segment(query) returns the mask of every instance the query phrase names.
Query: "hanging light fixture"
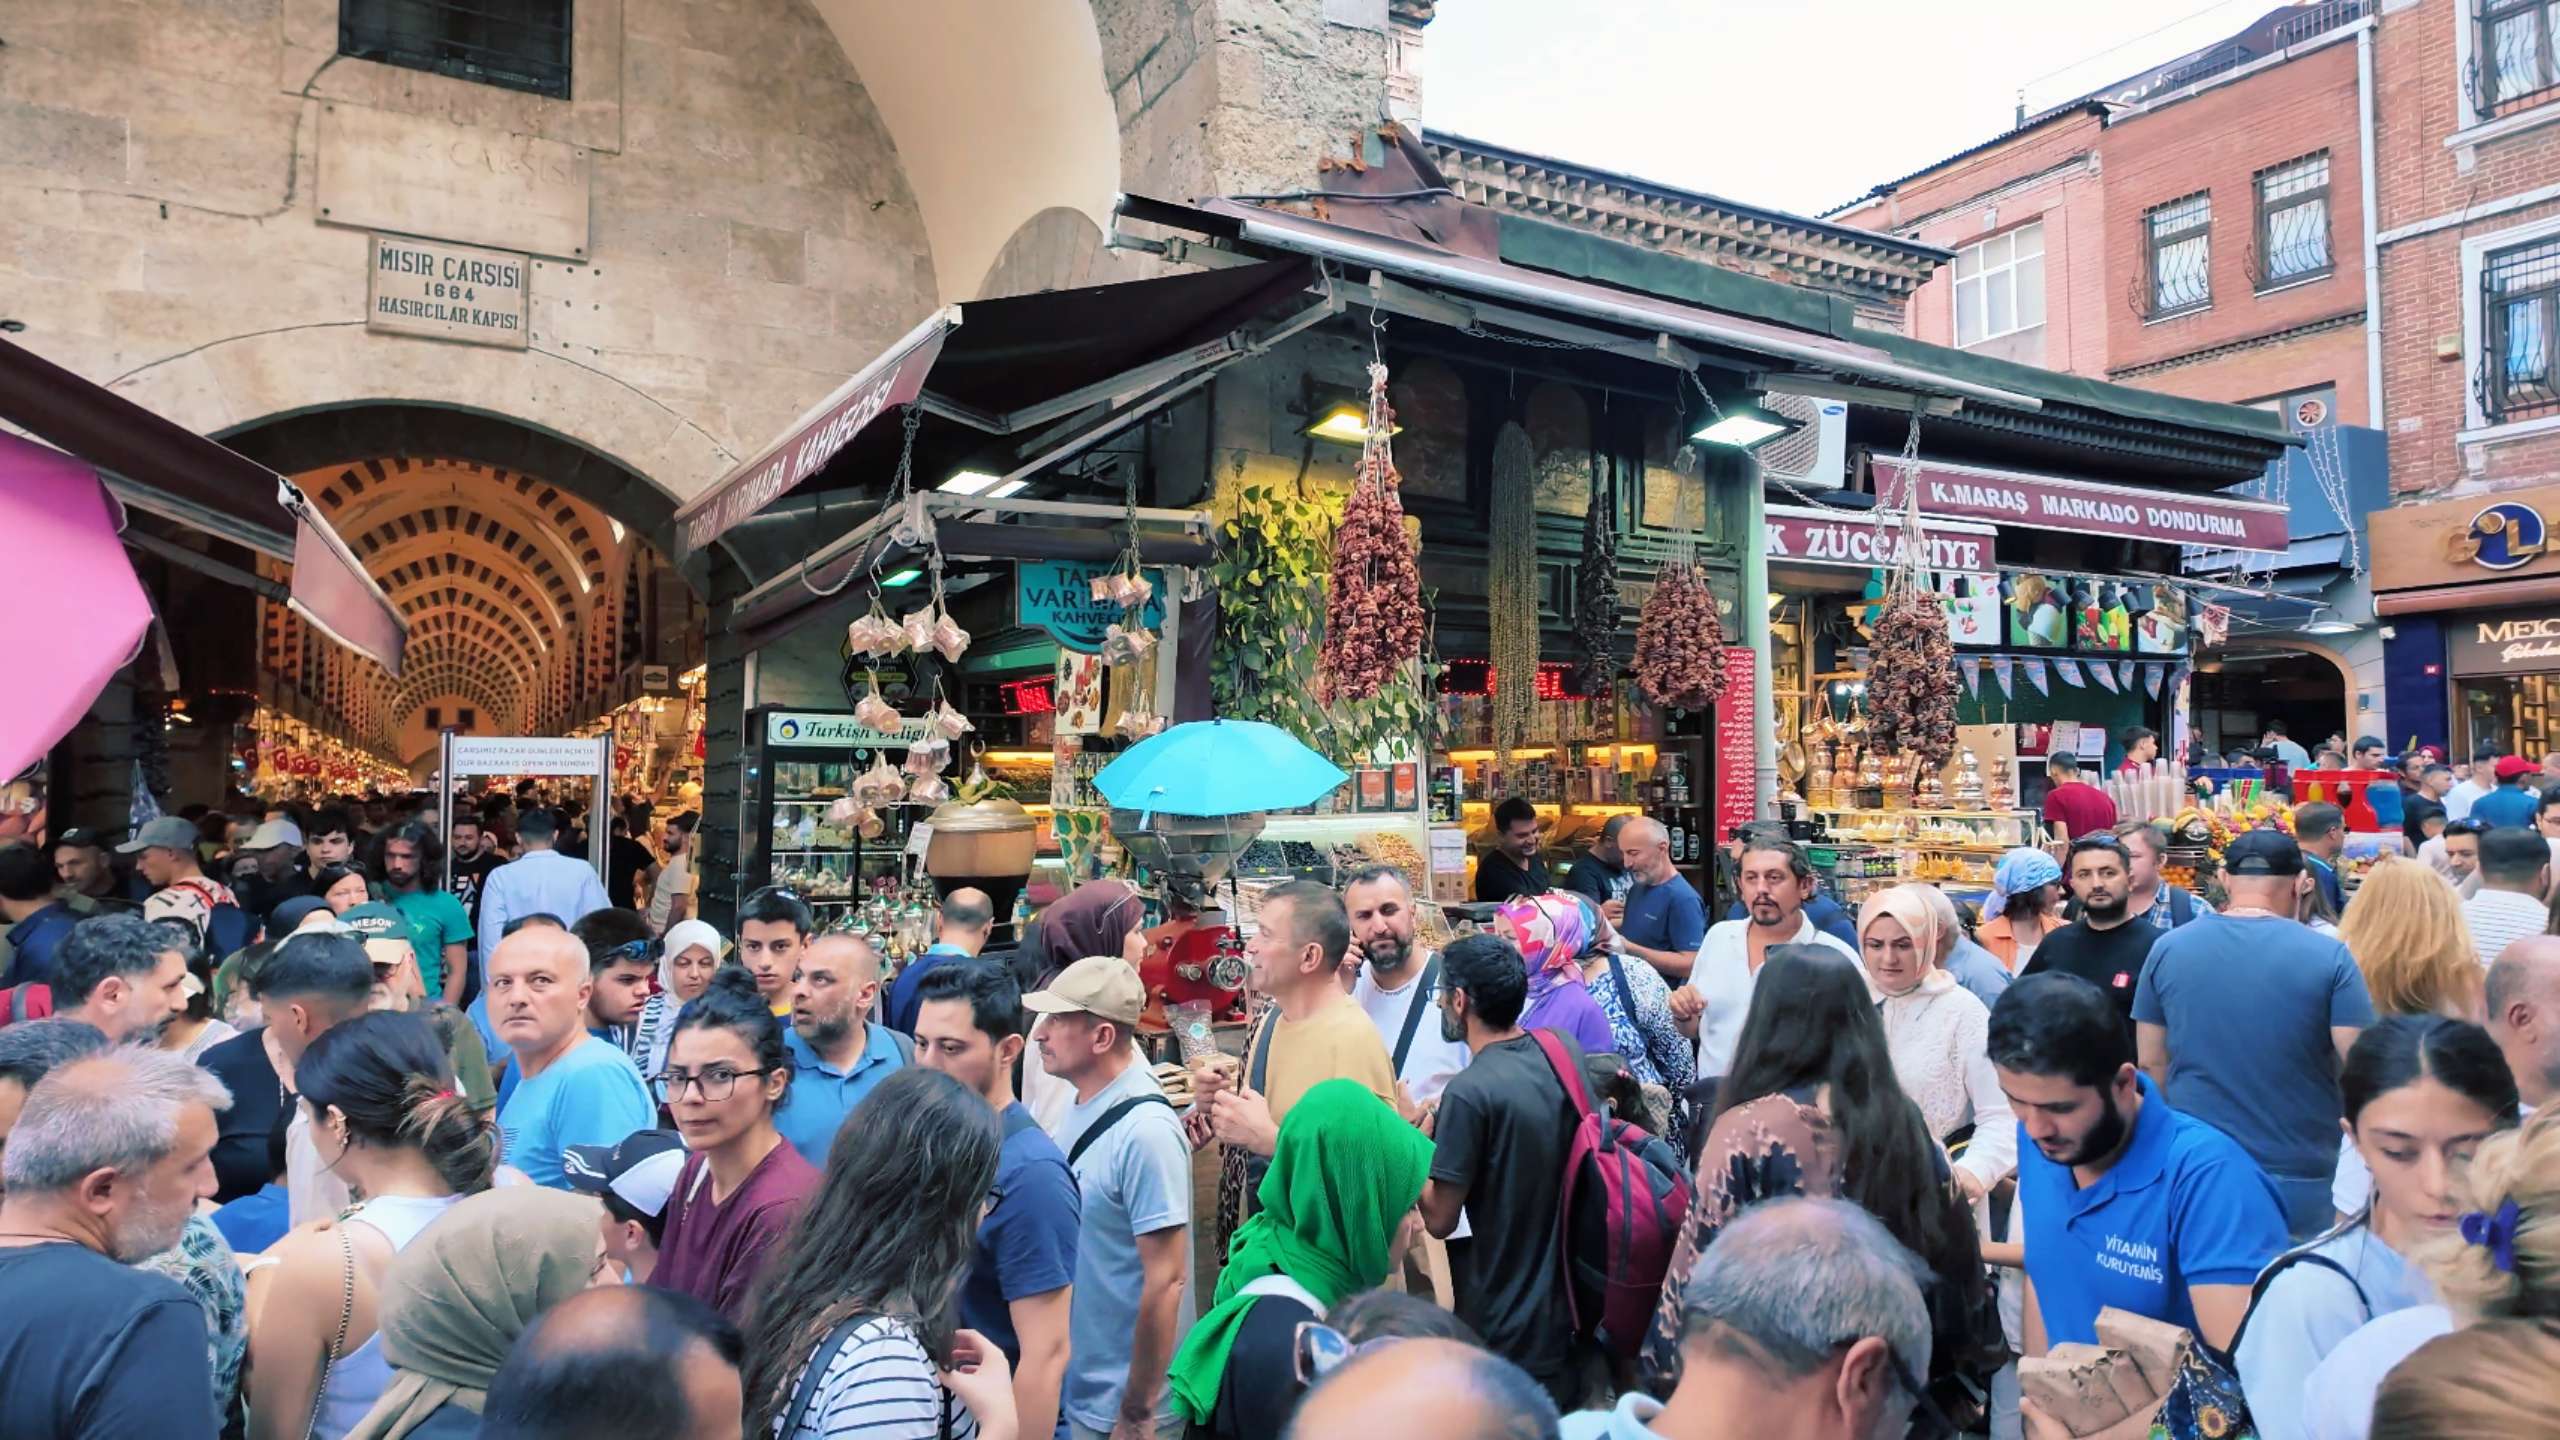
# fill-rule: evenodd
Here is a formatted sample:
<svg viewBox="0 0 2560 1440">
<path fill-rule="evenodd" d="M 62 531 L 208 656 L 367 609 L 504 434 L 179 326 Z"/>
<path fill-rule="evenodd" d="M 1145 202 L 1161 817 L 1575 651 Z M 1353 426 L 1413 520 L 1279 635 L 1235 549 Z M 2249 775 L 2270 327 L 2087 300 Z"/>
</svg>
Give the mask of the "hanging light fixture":
<svg viewBox="0 0 2560 1440">
<path fill-rule="evenodd" d="M 2306 635 L 2325 636 L 2355 633 L 2365 628 L 2343 617 L 2324 605 L 2314 612 L 2314 616 L 2298 628 L 2298 632 Z"/>
<path fill-rule="evenodd" d="M 1690 436 L 1693 441 L 1747 451 L 1800 428 L 1800 422 L 1788 415 L 1753 402 L 1736 400 L 1715 403 L 1705 424 Z"/>
</svg>

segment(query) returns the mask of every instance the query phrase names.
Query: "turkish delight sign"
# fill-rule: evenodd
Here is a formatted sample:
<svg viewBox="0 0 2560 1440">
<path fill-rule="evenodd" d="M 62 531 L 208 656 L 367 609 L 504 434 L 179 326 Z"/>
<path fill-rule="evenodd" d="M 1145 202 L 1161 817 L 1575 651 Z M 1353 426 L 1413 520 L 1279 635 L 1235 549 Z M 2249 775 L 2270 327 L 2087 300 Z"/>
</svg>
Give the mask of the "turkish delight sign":
<svg viewBox="0 0 2560 1440">
<path fill-rule="evenodd" d="M 1756 712 L 1755 651 L 1738 645 L 1724 650 L 1727 685 L 1715 711 L 1715 748 L 1714 834 L 1717 845 L 1727 843 L 1739 827 L 1755 820 L 1758 794 L 1754 724 Z"/>
</svg>

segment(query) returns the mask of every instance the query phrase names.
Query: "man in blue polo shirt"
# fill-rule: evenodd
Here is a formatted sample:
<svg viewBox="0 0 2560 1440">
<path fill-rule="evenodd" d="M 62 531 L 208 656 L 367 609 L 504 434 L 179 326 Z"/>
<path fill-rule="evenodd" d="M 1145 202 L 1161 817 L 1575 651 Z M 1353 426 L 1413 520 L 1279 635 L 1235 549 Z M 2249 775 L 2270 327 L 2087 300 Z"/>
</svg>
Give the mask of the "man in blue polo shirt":
<svg viewBox="0 0 2560 1440">
<path fill-rule="evenodd" d="M 2187 1328 L 2216 1349 L 2226 1349 L 2248 1307 L 2250 1288 L 2261 1267 L 2289 1244 L 2284 1214 L 2273 1185 L 2239 1146 L 2210 1125 L 2173 1111 L 2137 1067 L 2116 1005 L 2102 990 L 2075 975 L 2050 972 L 2018 979 L 1991 1012 L 1987 1050 L 2021 1127 L 2018 1203 L 2025 1217 L 2026 1287 L 2022 1332 L 2027 1356 L 2042 1356 L 2055 1344 L 2096 1342 L 2095 1319 L 2110 1306 Z"/>
<path fill-rule="evenodd" d="M 823 1168 L 831 1145 L 846 1116 L 889 1072 L 913 1061 L 912 1041 L 869 1019 L 880 992 L 879 957 L 866 942 L 852 935 L 825 935 L 800 948 L 792 978 L 790 1028 L 785 1040 L 794 1068 L 791 1087 L 774 1121 L 778 1130 L 812 1165 Z"/>
<path fill-rule="evenodd" d="M 1618 845 L 1626 869 L 1636 882 L 1611 919 L 1627 953 L 1642 958 L 1674 982 L 1685 980 L 1694 966 L 1706 927 L 1702 900 L 1671 859 L 1666 828 L 1654 820 L 1638 817 L 1622 828 Z"/>
</svg>

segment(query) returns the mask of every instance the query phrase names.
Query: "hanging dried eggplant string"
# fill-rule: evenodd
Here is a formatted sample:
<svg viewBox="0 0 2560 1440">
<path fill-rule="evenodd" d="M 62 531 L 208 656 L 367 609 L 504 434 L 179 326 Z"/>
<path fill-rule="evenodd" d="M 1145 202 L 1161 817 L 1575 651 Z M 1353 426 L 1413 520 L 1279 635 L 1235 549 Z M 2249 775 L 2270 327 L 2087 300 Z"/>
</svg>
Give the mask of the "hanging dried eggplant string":
<svg viewBox="0 0 2560 1440">
<path fill-rule="evenodd" d="M 1619 664 L 1618 639 L 1621 627 L 1621 600 L 1618 586 L 1613 484 L 1606 473 L 1595 475 L 1584 522 L 1583 557 L 1576 570 L 1576 693 L 1604 699 L 1614 692 Z"/>
<path fill-rule="evenodd" d="M 1494 672 L 1494 742 L 1500 764 L 1508 770 L 1512 750 L 1528 742 L 1533 720 L 1540 644 L 1534 479 L 1535 451 L 1526 430 L 1515 420 L 1502 426 L 1493 451 L 1489 571 L 1487 589 L 1491 656 Z"/>
<path fill-rule="evenodd" d="M 1726 645 L 1714 595 L 1703 568 L 1696 562 L 1692 540 L 1685 534 L 1677 540 L 1639 616 L 1634 672 L 1640 688 L 1650 702 L 1669 709 L 1706 710 L 1722 697 L 1726 682 L 1723 653 Z"/>
<path fill-rule="evenodd" d="M 1388 371 L 1382 362 L 1370 364 L 1365 437 L 1356 475 L 1335 539 L 1326 604 L 1326 626 L 1318 658 L 1317 693 L 1321 702 L 1366 701 L 1378 695 L 1420 651 L 1424 625 L 1418 567 L 1398 495 L 1400 479 L 1391 459 L 1393 411 L 1388 399 Z"/>
<path fill-rule="evenodd" d="M 1872 745 L 1881 753 L 1914 753 L 1928 771 L 1942 767 L 1954 750 L 1958 680 L 1944 606 L 1930 587 L 1926 565 L 1927 541 L 1919 510 L 1918 466 L 1919 420 L 1913 416 L 1903 453 L 1903 497 L 1895 515 L 1878 519 L 1879 553 L 1890 554 L 1883 602 L 1872 630 L 1873 646 L 1864 695 Z"/>
</svg>

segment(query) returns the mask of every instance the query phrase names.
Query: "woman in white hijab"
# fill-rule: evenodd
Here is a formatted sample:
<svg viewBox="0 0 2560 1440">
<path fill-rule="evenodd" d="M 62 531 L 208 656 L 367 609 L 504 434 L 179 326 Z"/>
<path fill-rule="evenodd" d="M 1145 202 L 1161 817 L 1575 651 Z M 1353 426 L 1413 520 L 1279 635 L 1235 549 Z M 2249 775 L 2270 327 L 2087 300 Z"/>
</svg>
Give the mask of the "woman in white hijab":
<svg viewBox="0 0 2560 1440">
<path fill-rule="evenodd" d="M 663 1068 L 682 1006 L 703 994 L 727 952 L 728 944 L 712 925 L 700 919 L 689 919 L 671 926 L 663 937 L 657 990 L 645 1001 L 636 1025 L 634 1060 L 644 1080 L 652 1078 Z"/>
</svg>

